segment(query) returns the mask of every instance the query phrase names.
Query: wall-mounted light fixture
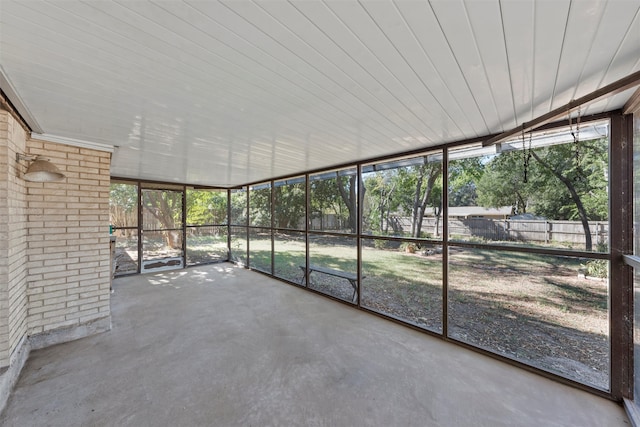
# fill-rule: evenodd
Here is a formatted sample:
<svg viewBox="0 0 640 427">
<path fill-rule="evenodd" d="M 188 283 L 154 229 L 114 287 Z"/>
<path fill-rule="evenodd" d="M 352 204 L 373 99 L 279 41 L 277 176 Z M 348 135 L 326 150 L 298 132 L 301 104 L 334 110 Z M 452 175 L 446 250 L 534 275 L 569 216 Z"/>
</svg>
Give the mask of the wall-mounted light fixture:
<svg viewBox="0 0 640 427">
<path fill-rule="evenodd" d="M 40 155 L 32 156 L 16 153 L 16 161 L 27 160 L 32 162 L 28 167 L 26 172 L 23 175 L 23 179 L 27 181 L 38 182 L 46 182 L 59 181 L 65 178 L 65 177 L 55 165 L 49 161 L 51 160 Z"/>
</svg>

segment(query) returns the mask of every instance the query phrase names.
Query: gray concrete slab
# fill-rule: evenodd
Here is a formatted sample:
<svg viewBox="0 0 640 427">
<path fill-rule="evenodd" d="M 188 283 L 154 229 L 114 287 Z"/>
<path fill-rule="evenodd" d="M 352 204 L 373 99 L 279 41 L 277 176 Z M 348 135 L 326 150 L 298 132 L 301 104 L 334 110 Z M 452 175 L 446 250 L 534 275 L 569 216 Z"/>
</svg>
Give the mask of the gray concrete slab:
<svg viewBox="0 0 640 427">
<path fill-rule="evenodd" d="M 297 288 L 228 264 L 217 265 L 117 279 L 114 283 L 112 331 L 33 352 L 0 421 L 7 426 L 239 426 L 630 426 L 621 405 L 558 383 Z"/>
</svg>

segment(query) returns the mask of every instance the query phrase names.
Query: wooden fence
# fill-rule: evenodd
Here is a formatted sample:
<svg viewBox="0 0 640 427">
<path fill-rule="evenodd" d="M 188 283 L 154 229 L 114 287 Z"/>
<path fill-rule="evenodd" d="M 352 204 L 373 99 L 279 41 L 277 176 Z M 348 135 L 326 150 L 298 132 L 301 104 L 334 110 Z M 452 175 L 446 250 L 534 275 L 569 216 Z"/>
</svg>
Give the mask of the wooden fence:
<svg viewBox="0 0 640 427">
<path fill-rule="evenodd" d="M 580 221 L 540 220 L 507 220 L 480 218 L 451 218 L 449 222 L 449 235 L 453 237 L 471 238 L 475 237 L 487 240 L 498 241 L 513 241 L 549 243 L 553 242 L 581 246 L 585 245 L 585 235 L 583 226 Z M 609 232 L 608 222 L 592 221 L 589 224 L 594 250 L 597 244 L 608 244 Z M 407 234 L 411 229 L 411 217 L 393 217 L 394 227 Z M 422 227 L 423 234 L 436 234 L 435 228 L 436 218 L 430 217 L 424 217 Z M 440 219 L 437 234 L 441 236 L 443 219 Z"/>
</svg>

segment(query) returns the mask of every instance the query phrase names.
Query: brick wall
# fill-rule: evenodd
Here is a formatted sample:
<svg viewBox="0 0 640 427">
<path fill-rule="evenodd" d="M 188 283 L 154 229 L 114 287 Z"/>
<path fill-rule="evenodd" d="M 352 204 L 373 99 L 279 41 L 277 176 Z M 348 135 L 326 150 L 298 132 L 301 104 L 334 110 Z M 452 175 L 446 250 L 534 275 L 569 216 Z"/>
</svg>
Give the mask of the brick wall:
<svg viewBox="0 0 640 427">
<path fill-rule="evenodd" d="M 32 139 L 16 120 L 6 111 L 0 110 L 0 369 L 11 365 L 12 357 L 26 337 L 41 338 L 37 347 L 76 338 L 108 329 L 110 325 L 110 259 L 108 225 L 110 153 Z M 16 153 L 44 154 L 67 176 L 63 181 L 47 183 L 26 182 L 22 177 L 28 165 L 29 161 L 15 162 Z"/>
<path fill-rule="evenodd" d="M 26 334 L 27 326 L 26 318 L 27 314 L 26 279 L 27 270 L 25 260 L 27 247 L 26 236 L 26 194 L 24 181 L 18 177 L 20 165 L 14 160 L 17 152 L 23 153 L 26 145 L 26 133 L 17 121 L 6 112 L 0 110 L 0 259 L 0 367 L 8 366 L 14 352 Z"/>
<path fill-rule="evenodd" d="M 9 302 L 8 291 L 8 232 L 9 228 L 8 219 L 9 212 L 8 203 L 8 184 L 7 180 L 8 174 L 8 150 L 7 143 L 8 115 L 0 109 L 0 367 L 4 367 L 8 365 L 9 344 L 8 311 Z"/>
<path fill-rule="evenodd" d="M 110 316 L 110 286 L 109 215 L 110 153 L 31 139 L 27 143 L 27 151 L 33 155 L 44 154 L 67 176 L 63 181 L 48 183 L 27 182 L 28 224 L 27 244 L 28 318 L 29 335 L 37 334 L 60 328 L 77 326 L 98 319 Z"/>
<path fill-rule="evenodd" d="M 27 234 L 26 212 L 27 204 L 25 190 L 25 182 L 18 177 L 20 165 L 15 161 L 16 153 L 24 152 L 26 141 L 26 133 L 19 123 L 10 117 L 8 129 L 8 151 L 10 160 L 8 164 L 8 205 L 10 212 L 8 220 L 8 239 L 9 243 L 8 254 L 9 330 L 9 352 L 11 356 L 26 333 L 27 327 L 26 317 L 27 313 L 26 279 L 27 269 L 24 260 L 27 248 L 26 238 Z"/>
</svg>

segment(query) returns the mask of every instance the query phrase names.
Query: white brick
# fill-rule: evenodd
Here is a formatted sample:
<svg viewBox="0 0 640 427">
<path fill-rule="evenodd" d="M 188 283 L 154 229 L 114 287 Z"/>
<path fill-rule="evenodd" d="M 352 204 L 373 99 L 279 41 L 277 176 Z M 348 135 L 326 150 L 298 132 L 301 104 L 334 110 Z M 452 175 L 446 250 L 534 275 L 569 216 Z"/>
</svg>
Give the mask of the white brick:
<svg viewBox="0 0 640 427">
<path fill-rule="evenodd" d="M 66 306 L 65 302 L 59 302 L 55 304 L 48 304 L 38 307 L 30 308 L 29 314 L 38 314 L 42 313 L 44 317 L 48 313 L 56 312 L 57 311 L 62 310 L 62 311 L 66 310 Z"/>
<path fill-rule="evenodd" d="M 73 320 L 58 321 L 57 323 L 44 325 L 43 330 L 44 332 L 51 330 L 66 327 L 73 326 L 78 324 L 78 320 L 76 319 L 71 319 Z"/>
<path fill-rule="evenodd" d="M 80 317 L 80 323 L 84 323 L 106 317 L 105 313 L 103 312 L 99 312 L 88 315 L 87 315 Z"/>
<path fill-rule="evenodd" d="M 67 308 L 66 307 L 61 309 L 49 311 L 43 313 L 43 318 L 46 319 L 57 319 L 61 317 L 64 321 L 65 320 L 69 317 L 66 317 L 72 314 L 73 313 L 78 311 L 75 307 Z M 57 321 L 59 320 L 51 320 L 52 323 Z"/>
<path fill-rule="evenodd" d="M 103 301 L 99 301 L 99 298 L 95 297 L 96 298 L 88 298 L 87 301 L 94 300 L 96 301 L 91 303 L 80 305 L 80 308 L 79 306 L 80 311 L 86 311 L 86 310 L 95 308 L 97 309 L 104 306 L 109 303 Z"/>
<path fill-rule="evenodd" d="M 68 296 L 66 290 L 59 290 L 57 291 L 50 291 L 46 293 L 42 292 L 28 296 L 28 300 L 31 306 L 34 302 L 47 300 L 47 303 L 50 299 L 64 296 Z M 40 288 L 41 290 L 44 288 Z"/>
</svg>

